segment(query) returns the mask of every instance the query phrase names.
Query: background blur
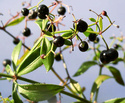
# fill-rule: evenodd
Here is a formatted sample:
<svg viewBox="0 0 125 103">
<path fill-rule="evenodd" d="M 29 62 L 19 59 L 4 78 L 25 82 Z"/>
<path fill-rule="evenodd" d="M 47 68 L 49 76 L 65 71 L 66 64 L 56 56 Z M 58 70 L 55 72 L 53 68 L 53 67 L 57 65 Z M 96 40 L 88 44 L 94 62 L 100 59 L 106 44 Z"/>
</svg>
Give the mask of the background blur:
<svg viewBox="0 0 125 103">
<path fill-rule="evenodd" d="M 81 19 L 85 20 L 89 25 L 91 23 L 88 18 L 92 18 L 90 17 L 96 18 L 95 14 L 89 11 L 89 9 L 91 9 L 98 13 L 102 13 L 102 10 L 106 10 L 108 14 L 112 21 L 115 21 L 115 24 L 117 24 L 121 27 L 118 30 L 116 27 L 112 26 L 103 34 L 107 42 L 109 43 L 112 41 L 108 38 L 113 35 L 119 36 L 123 33 L 124 35 L 125 31 L 125 5 L 125 0 L 74 0 L 63 0 L 63 3 L 68 4 L 66 5 L 72 6 L 73 10 L 70 9 L 77 19 L 83 18 Z M 76 47 L 74 52 L 70 53 L 69 54 L 70 49 L 67 50 L 63 52 L 64 56 L 69 72 L 71 76 L 77 71 L 81 64 L 85 61 L 92 60 L 91 55 L 93 55 L 92 52 L 85 52 L 83 53 L 79 51 L 77 47 Z M 99 92 L 98 103 L 100 103 L 106 100 L 118 97 L 124 97 L 125 95 L 125 87 L 122 86 L 116 83 L 114 79 L 109 79 L 102 84 Z M 11 17 L 9 13 L 10 11 L 12 15 L 14 15 L 24 7 L 20 4 L 25 0 L 0 0 L 0 11 L 3 15 L 4 16 L 0 16 L 0 21 L 1 19 L 4 24 L 10 17 L 11 19 Z M 13 38 L 12 38 L 2 31 L 0 29 L 0 72 L 2 71 L 3 67 L 2 63 L 4 59 L 11 59 L 11 54 L 15 46 L 12 41 L 13 41 Z M 47 73 L 44 67 L 44 65 L 33 72 L 25 75 L 22 77 L 26 77 L 43 83 L 55 84 L 59 84 L 60 82 L 54 75 L 51 71 Z M 90 95 L 91 87 L 95 79 L 97 78 L 99 69 L 99 68 L 95 66 L 91 68 L 83 75 L 73 78 L 78 81 L 82 87 L 85 85 L 86 89 L 84 93 L 89 100 Z M 33 22 L 35 21 L 28 21 L 28 26 L 31 30 L 32 31 L 32 35 L 31 36 L 27 38 L 25 42 L 27 46 L 31 47 L 33 46 L 33 42 L 38 38 L 40 34 L 40 30 L 38 26 Z M 7 97 L 11 94 L 12 86 L 11 87 L 12 82 L 4 81 L 0 81 L 0 93 L 1 91 L 3 97 Z M 15 36 L 23 36 L 21 33 L 24 28 L 25 24 L 24 21 L 18 25 L 12 27 L 8 27 L 7 30 Z M 73 19 L 72 15 L 67 12 L 66 16 L 62 22 L 62 23 L 66 25 L 67 26 L 60 26 L 60 30 L 65 30 L 71 28 L 73 23 Z M 54 62 L 54 67 L 56 71 L 60 74 L 62 78 L 65 78 L 66 76 L 65 70 L 64 70 L 62 62 Z M 125 82 L 125 68 L 123 63 L 119 63 L 119 64 L 115 66 L 120 70 L 124 80 Z M 75 102 L 75 99 L 62 95 L 62 103 L 68 103 Z M 55 0 L 44 0 L 44 2 L 42 2 L 48 6 Z M 108 20 L 104 16 L 104 28 L 108 26 L 109 24 Z M 32 0 L 31 6 L 37 5 L 36 4 L 40 1 L 38 0 Z M 107 74 L 111 75 L 108 70 L 104 68 L 103 70 L 103 74 Z M 57 14 L 57 10 L 59 6 L 54 10 L 53 14 Z M 100 43 L 104 44 L 103 43 L 102 40 L 100 38 Z M 44 101 L 40 103 L 46 103 L 48 102 Z M 19 81 L 19 83 L 24 83 L 21 81 Z M 121 52 L 119 56 L 122 56 Z M 29 0 L 26 1 L 29 2 Z M 92 43 L 89 44 L 92 45 Z M 102 50 L 104 49 L 103 47 Z"/>
</svg>

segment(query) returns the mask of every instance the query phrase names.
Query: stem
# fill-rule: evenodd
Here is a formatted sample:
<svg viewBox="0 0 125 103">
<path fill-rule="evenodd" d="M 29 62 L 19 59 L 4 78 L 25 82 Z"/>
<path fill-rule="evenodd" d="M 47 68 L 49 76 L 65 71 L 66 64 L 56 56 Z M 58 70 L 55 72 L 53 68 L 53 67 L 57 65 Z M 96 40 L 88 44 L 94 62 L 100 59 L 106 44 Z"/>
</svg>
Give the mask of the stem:
<svg viewBox="0 0 125 103">
<path fill-rule="evenodd" d="M 94 103 L 97 103 L 98 94 L 99 92 L 99 87 L 96 92 Z M 102 67 L 100 66 L 99 76 L 100 75 L 102 74 Z"/>
<path fill-rule="evenodd" d="M 56 34 L 69 32 L 72 32 L 72 30 L 62 30 L 64 31 L 59 31 L 53 32 Z"/>
<path fill-rule="evenodd" d="M 100 35 L 106 46 L 107 50 L 109 49 L 107 42 L 105 40 L 102 35 Z"/>
<path fill-rule="evenodd" d="M 18 39 L 16 37 L 11 34 L 11 33 L 4 29 L 1 29 L 14 39 Z M 22 44 L 23 46 L 29 50 L 30 50 L 29 46 L 28 48 L 23 42 Z"/>
<path fill-rule="evenodd" d="M 101 33 L 94 31 L 86 30 L 86 32 L 90 33 L 99 34 Z"/>
<path fill-rule="evenodd" d="M 65 84 L 65 82 L 56 72 L 53 68 L 51 69 L 52 71 L 60 81 L 64 84 Z M 77 94 L 66 84 L 66 87 L 75 95 Z"/>
<path fill-rule="evenodd" d="M 13 75 L 6 74 L 2 73 L 0 73 L 1 78 L 2 77 L 13 78 Z"/>
<path fill-rule="evenodd" d="M 77 96 L 65 91 L 61 91 L 61 93 L 69 96 L 77 99 L 83 102 L 84 103 L 91 103 L 91 102 L 78 96 Z"/>
</svg>

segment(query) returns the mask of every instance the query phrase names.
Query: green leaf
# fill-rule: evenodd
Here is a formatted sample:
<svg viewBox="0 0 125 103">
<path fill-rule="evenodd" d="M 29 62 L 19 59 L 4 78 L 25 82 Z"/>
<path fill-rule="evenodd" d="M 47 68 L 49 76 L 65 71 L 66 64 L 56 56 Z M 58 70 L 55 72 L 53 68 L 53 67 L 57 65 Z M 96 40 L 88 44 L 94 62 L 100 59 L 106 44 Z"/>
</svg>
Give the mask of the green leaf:
<svg viewBox="0 0 125 103">
<path fill-rule="evenodd" d="M 76 77 L 74 76 L 78 76 L 82 74 L 88 70 L 91 66 L 97 65 L 98 64 L 94 61 L 87 61 L 83 63 L 78 70 L 73 76 Z"/>
<path fill-rule="evenodd" d="M 98 76 L 93 85 L 91 91 L 91 97 L 90 95 L 91 99 L 92 101 L 93 99 L 93 97 L 96 91 L 105 80 L 112 78 L 111 76 L 105 75 L 101 75 L 99 76 Z"/>
<path fill-rule="evenodd" d="M 90 33 L 89 33 L 85 31 L 85 32 L 82 33 L 87 37 L 89 37 Z M 93 29 L 89 27 L 88 28 L 87 30 L 92 31 L 93 31 Z"/>
<path fill-rule="evenodd" d="M 72 90 L 76 93 L 81 94 L 82 93 L 82 89 L 79 83 L 76 81 L 72 79 L 70 79 L 70 86 Z"/>
<path fill-rule="evenodd" d="M 22 44 L 21 40 L 16 46 L 13 51 L 12 54 L 11 58 L 12 60 L 14 71 L 16 70 L 17 63 L 20 51 L 21 51 Z"/>
<path fill-rule="evenodd" d="M 25 58 L 18 67 L 17 70 L 18 75 L 20 76 L 31 72 L 35 70 L 43 64 L 41 59 L 40 56 L 40 47 L 38 48 L 33 51 L 32 52 L 29 56 L 28 54 L 28 57 Z"/>
<path fill-rule="evenodd" d="M 67 32 L 61 35 L 64 39 L 68 39 L 72 37 L 73 34 L 71 30 L 70 32 Z"/>
<path fill-rule="evenodd" d="M 125 98 L 113 98 L 115 99 L 108 100 L 102 103 L 125 103 Z"/>
<path fill-rule="evenodd" d="M 103 26 L 102 17 L 100 17 L 99 20 L 99 27 L 102 32 Z"/>
<path fill-rule="evenodd" d="M 64 44 L 69 46 L 72 45 L 72 42 L 66 39 L 65 40 Z"/>
<path fill-rule="evenodd" d="M 7 74 L 14 75 L 14 73 L 11 68 L 10 65 L 7 65 L 5 69 L 7 73 Z"/>
<path fill-rule="evenodd" d="M 58 93 L 64 89 L 64 87 L 62 86 L 50 84 L 29 84 L 23 85 L 19 84 L 18 86 L 18 90 L 21 95 L 29 100 L 34 101 L 40 101 L 47 100 L 54 96 Z"/>
<path fill-rule="evenodd" d="M 49 19 L 37 19 L 35 22 L 39 27 L 41 30 L 45 30 L 48 20 Z"/>
<path fill-rule="evenodd" d="M 7 23 L 6 27 L 11 26 L 17 25 L 18 24 L 23 21 L 25 17 L 23 15 L 22 17 L 15 19 L 8 24 Z"/>
<path fill-rule="evenodd" d="M 49 71 L 51 68 L 53 64 L 54 60 L 54 54 L 50 51 L 52 46 L 50 41 L 46 38 L 43 38 L 43 39 L 41 47 L 40 55 L 42 55 L 42 54 L 46 56 L 44 59 L 41 59 L 47 71 Z"/>
<path fill-rule="evenodd" d="M 44 30 L 41 31 L 44 33 L 44 36 L 50 37 L 54 37 L 53 36 L 51 33 L 51 32 Z"/>
<path fill-rule="evenodd" d="M 112 74 L 117 83 L 122 84 L 120 85 L 124 85 L 124 82 L 121 75 L 120 71 L 114 67 L 110 66 L 106 66 L 106 69 L 107 67 Z"/>
<path fill-rule="evenodd" d="M 95 22 L 97 21 L 93 18 L 89 18 L 90 21 Z"/>
<path fill-rule="evenodd" d="M 13 83 L 13 89 L 12 94 L 14 102 L 15 103 L 23 103 L 19 96 L 17 92 L 17 84 Z"/>
</svg>

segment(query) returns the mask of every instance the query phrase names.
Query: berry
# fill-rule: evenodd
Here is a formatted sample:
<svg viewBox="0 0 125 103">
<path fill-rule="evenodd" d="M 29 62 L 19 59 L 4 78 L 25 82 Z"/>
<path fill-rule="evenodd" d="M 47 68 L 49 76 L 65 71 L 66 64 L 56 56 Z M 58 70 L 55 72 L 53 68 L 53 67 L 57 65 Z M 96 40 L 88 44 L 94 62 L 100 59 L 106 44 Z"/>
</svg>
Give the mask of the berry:
<svg viewBox="0 0 125 103">
<path fill-rule="evenodd" d="M 54 38 L 53 42 L 56 47 L 60 47 L 64 45 L 65 40 L 62 38 L 64 37 L 58 36 Z"/>
<path fill-rule="evenodd" d="M 29 10 L 27 8 L 23 8 L 21 11 L 21 13 L 24 15 L 22 16 L 27 16 L 29 14 Z"/>
<path fill-rule="evenodd" d="M 47 24 L 47 28 L 49 32 L 52 32 L 52 26 L 49 22 L 49 24 Z M 53 27 L 54 31 L 56 31 L 56 27 L 53 23 Z"/>
<path fill-rule="evenodd" d="M 23 35 L 27 37 L 31 35 L 31 32 L 29 28 L 25 28 L 23 31 Z"/>
<path fill-rule="evenodd" d="M 113 45 L 115 49 L 118 49 L 119 47 L 119 45 L 117 44 L 115 44 Z"/>
<path fill-rule="evenodd" d="M 90 33 L 89 38 L 90 41 L 95 41 L 97 36 L 96 34 L 92 33 Z"/>
<path fill-rule="evenodd" d="M 110 59 L 108 55 L 108 50 L 103 50 L 100 55 L 100 59 L 103 64 L 106 64 L 110 62 Z"/>
<path fill-rule="evenodd" d="M 88 26 L 88 25 L 85 21 L 81 20 L 80 19 L 77 23 L 77 30 L 80 32 L 85 32 L 87 30 Z M 73 25 L 74 29 L 75 27 L 75 22 Z"/>
<path fill-rule="evenodd" d="M 103 64 L 106 64 L 110 62 L 111 61 L 113 61 L 117 59 L 118 58 L 118 54 L 117 50 L 116 50 L 112 48 L 111 48 L 107 50 L 103 50 L 100 55 L 100 59 Z"/>
<path fill-rule="evenodd" d="M 88 43 L 85 41 L 81 41 L 83 42 L 79 43 L 78 47 L 80 51 L 84 52 L 88 50 Z"/>
<path fill-rule="evenodd" d="M 36 19 L 37 15 L 37 12 L 35 10 L 31 10 L 28 16 L 29 19 Z"/>
<path fill-rule="evenodd" d="M 61 56 L 58 52 L 55 56 L 55 60 L 58 61 L 62 60 L 61 59 Z"/>
<path fill-rule="evenodd" d="M 19 38 L 17 38 L 13 40 L 13 42 L 15 45 L 19 43 L 20 42 Z"/>
<path fill-rule="evenodd" d="M 47 17 L 45 16 L 49 14 L 49 10 L 47 6 L 45 5 L 40 5 L 38 8 L 38 17 L 41 19 L 45 19 Z"/>
<path fill-rule="evenodd" d="M 59 7 L 57 11 L 59 15 L 63 15 L 67 12 L 66 11 L 65 7 L 61 6 L 62 7 Z"/>
<path fill-rule="evenodd" d="M 94 42 L 95 44 L 99 42 L 99 38 L 97 36 L 95 41 L 94 39 Z"/>
<path fill-rule="evenodd" d="M 11 65 L 11 60 L 7 59 L 6 58 L 3 62 L 3 66 L 6 67 L 7 65 Z"/>
<path fill-rule="evenodd" d="M 109 54 L 110 61 L 113 61 L 117 59 L 118 58 L 118 54 L 117 50 L 116 50 L 112 48 L 111 47 L 108 51 L 108 56 Z"/>
<path fill-rule="evenodd" d="M 107 16 L 107 12 L 106 11 L 102 11 L 101 13 L 103 16 Z"/>
</svg>

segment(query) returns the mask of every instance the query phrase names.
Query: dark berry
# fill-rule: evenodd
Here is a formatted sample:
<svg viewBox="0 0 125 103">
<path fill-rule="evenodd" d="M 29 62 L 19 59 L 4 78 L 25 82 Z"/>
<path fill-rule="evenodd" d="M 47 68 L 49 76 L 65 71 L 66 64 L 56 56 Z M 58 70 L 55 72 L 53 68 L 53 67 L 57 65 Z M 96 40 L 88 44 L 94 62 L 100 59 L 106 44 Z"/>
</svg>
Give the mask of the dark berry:
<svg viewBox="0 0 125 103">
<path fill-rule="evenodd" d="M 62 38 L 64 37 L 58 36 L 54 38 L 53 42 L 56 47 L 60 47 L 64 45 L 65 40 Z"/>
<path fill-rule="evenodd" d="M 102 11 L 101 13 L 103 16 L 107 16 L 107 12 L 106 11 Z"/>
<path fill-rule="evenodd" d="M 113 49 L 114 48 L 110 48 L 108 51 L 108 55 L 110 59 L 110 61 L 113 61 L 117 59 L 118 58 L 118 54 L 117 50 Z"/>
<path fill-rule="evenodd" d="M 25 28 L 23 31 L 23 35 L 27 37 L 31 35 L 31 32 L 29 28 Z"/>
<path fill-rule="evenodd" d="M 50 24 L 47 24 L 47 30 L 50 32 L 52 32 L 52 24 L 48 23 Z M 56 27 L 53 23 L 53 30 L 56 31 Z"/>
<path fill-rule="evenodd" d="M 92 33 L 90 33 L 89 38 L 90 41 L 95 41 L 97 36 L 96 34 Z"/>
<path fill-rule="evenodd" d="M 110 59 L 108 54 L 108 50 L 103 50 L 100 55 L 100 59 L 103 64 L 106 64 L 110 62 Z"/>
<path fill-rule="evenodd" d="M 13 42 L 15 45 L 19 43 L 20 42 L 19 38 L 17 38 L 13 40 Z"/>
<path fill-rule="evenodd" d="M 21 13 L 24 15 L 22 16 L 27 16 L 29 14 L 29 10 L 27 8 L 23 8 L 21 11 Z"/>
<path fill-rule="evenodd" d="M 100 55 L 100 59 L 103 64 L 106 64 L 117 59 L 118 58 L 118 54 L 117 50 L 116 50 L 112 48 L 111 49 L 105 50 L 102 51 Z"/>
<path fill-rule="evenodd" d="M 80 51 L 84 52 L 88 50 L 88 43 L 85 41 L 81 41 L 83 42 L 79 43 L 78 47 Z"/>
<path fill-rule="evenodd" d="M 117 44 L 115 44 L 113 45 L 115 49 L 118 49 L 119 47 L 119 45 Z"/>
<path fill-rule="evenodd" d="M 11 60 L 7 59 L 6 58 L 3 62 L 3 66 L 6 67 L 7 65 L 11 65 Z"/>
<path fill-rule="evenodd" d="M 47 6 L 45 5 L 40 5 L 38 8 L 38 17 L 41 19 L 45 19 L 47 17 L 45 16 L 49 14 L 49 10 Z"/>
<path fill-rule="evenodd" d="M 28 16 L 29 19 L 36 19 L 37 15 L 37 14 L 36 10 L 31 10 Z"/>
<path fill-rule="evenodd" d="M 55 56 L 55 60 L 58 61 L 62 60 L 61 59 L 61 57 L 60 53 L 57 53 Z"/>
<path fill-rule="evenodd" d="M 97 36 L 95 41 L 94 39 L 94 42 L 95 44 L 99 42 L 99 38 Z"/>
<path fill-rule="evenodd" d="M 85 21 L 81 20 L 80 19 L 77 23 L 77 30 L 80 32 L 85 32 L 87 30 L 88 26 L 88 25 Z M 75 27 L 75 22 L 73 25 L 74 29 Z"/>
<path fill-rule="evenodd" d="M 61 6 L 62 7 L 59 7 L 57 11 L 59 15 L 63 15 L 67 12 L 66 11 L 65 7 Z"/>
</svg>

